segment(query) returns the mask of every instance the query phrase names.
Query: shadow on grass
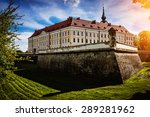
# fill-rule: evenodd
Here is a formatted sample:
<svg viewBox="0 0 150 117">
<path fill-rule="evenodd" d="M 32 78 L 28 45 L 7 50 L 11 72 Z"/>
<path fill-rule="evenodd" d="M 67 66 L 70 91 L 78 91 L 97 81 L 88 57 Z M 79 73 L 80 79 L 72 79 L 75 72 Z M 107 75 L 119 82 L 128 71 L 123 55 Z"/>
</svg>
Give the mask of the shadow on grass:
<svg viewBox="0 0 150 117">
<path fill-rule="evenodd" d="M 146 91 L 145 93 L 140 93 L 140 92 L 133 95 L 134 96 L 130 99 L 132 100 L 150 100 L 150 91 Z"/>
<path fill-rule="evenodd" d="M 35 64 L 31 63 L 32 64 L 26 63 L 18 63 L 15 65 L 19 68 L 17 69 L 19 70 L 15 71 L 16 74 L 23 77 L 39 83 L 45 85 L 54 89 L 60 90 L 59 94 L 71 91 L 78 91 L 78 90 L 94 88 L 104 86 L 109 85 L 109 83 L 103 82 L 98 82 L 98 80 L 90 79 L 89 79 L 86 77 L 79 77 L 81 78 L 72 75 L 68 73 L 69 74 L 66 74 L 58 72 L 51 72 L 41 69 Z M 48 94 L 49 96 L 52 95 L 56 95 L 59 93 L 53 94 Z"/>
</svg>

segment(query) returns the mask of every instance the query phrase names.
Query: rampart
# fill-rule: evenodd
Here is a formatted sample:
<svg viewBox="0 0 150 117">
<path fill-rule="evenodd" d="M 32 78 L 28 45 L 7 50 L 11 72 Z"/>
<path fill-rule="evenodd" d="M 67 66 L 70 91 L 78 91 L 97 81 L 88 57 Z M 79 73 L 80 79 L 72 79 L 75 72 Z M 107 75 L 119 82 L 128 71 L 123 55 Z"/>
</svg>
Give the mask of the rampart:
<svg viewBox="0 0 150 117">
<path fill-rule="evenodd" d="M 111 84 L 118 84 L 123 83 L 123 80 L 127 79 L 133 74 L 140 70 L 142 68 L 141 61 L 135 48 L 131 49 L 133 48 L 125 49 L 126 47 L 117 44 L 115 48 L 111 48 L 106 46 L 102 48 L 96 48 L 96 46 L 92 46 L 95 47 L 90 49 L 86 49 L 82 47 L 82 50 L 75 50 L 65 51 L 65 48 L 64 50 L 52 51 L 48 53 L 42 53 L 38 54 L 38 63 L 40 67 L 44 69 L 48 69 L 49 71 L 57 73 L 58 72 L 62 72 L 67 74 L 71 74 L 74 77 L 79 78 L 83 78 L 92 79 L 102 83 L 105 82 Z M 123 47 L 124 49 L 119 48 L 119 47 Z"/>
</svg>

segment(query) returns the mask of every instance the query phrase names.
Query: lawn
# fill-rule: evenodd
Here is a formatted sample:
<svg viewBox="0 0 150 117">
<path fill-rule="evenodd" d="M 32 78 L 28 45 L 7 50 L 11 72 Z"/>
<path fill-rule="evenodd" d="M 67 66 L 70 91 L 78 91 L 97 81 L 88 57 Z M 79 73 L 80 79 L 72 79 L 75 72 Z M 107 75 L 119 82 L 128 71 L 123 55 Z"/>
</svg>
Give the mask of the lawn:
<svg viewBox="0 0 150 117">
<path fill-rule="evenodd" d="M 34 99 L 32 100 L 42 99 L 43 95 L 50 94 L 50 93 L 54 93 L 58 92 L 57 90 L 53 89 L 50 88 L 40 84 L 19 76 L 8 71 L 7 73 L 7 77 L 2 79 L 0 82 L 1 86 L 0 84 L 0 99 L 4 100 L 8 99 L 15 100 L 25 100 Z"/>
<path fill-rule="evenodd" d="M 10 72 L 7 73 L 7 77 L 4 79 L 0 81 L 0 99 L 18 99 L 22 100 L 35 99 L 39 99 L 46 100 L 44 99 L 57 100 L 110 100 L 137 99 L 150 99 L 150 63 L 146 62 L 142 64 L 144 66 L 142 70 L 132 76 L 127 80 L 123 82 L 125 83 L 120 85 L 106 86 L 100 86 L 96 83 L 97 84 L 94 84 L 90 82 L 85 82 L 81 80 L 71 80 L 71 78 L 65 78 L 67 77 L 63 74 L 58 74 L 56 75 L 47 73 L 47 72 L 39 70 L 36 65 L 29 64 L 29 65 L 25 64 L 19 68 L 19 71 L 14 74 Z M 59 78 L 61 77 L 62 79 Z"/>
<path fill-rule="evenodd" d="M 123 82 L 125 83 L 121 85 L 109 86 L 101 87 L 90 89 L 86 89 L 79 91 L 74 91 L 61 94 L 49 97 L 44 98 L 47 99 L 71 99 L 87 100 L 91 99 L 98 100 L 119 100 L 126 99 L 124 100 L 131 99 L 150 99 L 150 63 L 143 63 L 144 68 L 140 71 L 132 76 L 131 77 L 131 78 Z"/>
</svg>

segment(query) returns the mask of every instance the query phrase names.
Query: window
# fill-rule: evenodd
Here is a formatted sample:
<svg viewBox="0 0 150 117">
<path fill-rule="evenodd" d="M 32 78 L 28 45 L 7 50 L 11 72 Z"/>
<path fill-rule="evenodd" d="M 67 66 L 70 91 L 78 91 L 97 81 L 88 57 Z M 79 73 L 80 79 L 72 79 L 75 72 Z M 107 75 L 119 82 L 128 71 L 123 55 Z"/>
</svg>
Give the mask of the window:
<svg viewBox="0 0 150 117">
<path fill-rule="evenodd" d="M 79 30 L 77 34 L 79 36 L 80 35 L 79 32 Z"/>
<path fill-rule="evenodd" d="M 106 34 L 104 36 L 106 39 Z"/>
<path fill-rule="evenodd" d="M 73 42 L 76 42 L 75 38 L 74 37 Z"/>
<path fill-rule="evenodd" d="M 96 43 L 95 39 L 94 42 L 95 43 Z"/>
<path fill-rule="evenodd" d="M 103 34 L 101 34 L 101 38 L 103 38 Z"/>
<path fill-rule="evenodd" d="M 81 36 L 84 36 L 83 32 L 81 32 Z"/>
<path fill-rule="evenodd" d="M 90 37 L 92 37 L 92 33 L 90 33 Z"/>
<path fill-rule="evenodd" d="M 88 43 L 88 39 L 86 39 L 86 43 Z"/>
<path fill-rule="evenodd" d="M 68 34 L 69 36 L 69 32 L 68 30 Z"/>
<path fill-rule="evenodd" d="M 92 39 L 90 39 L 90 43 L 92 43 Z"/>
<path fill-rule="evenodd" d="M 95 37 L 95 33 L 93 33 L 93 37 Z"/>
<path fill-rule="evenodd" d="M 77 34 L 75 33 L 77 32 L 73 31 L 73 35 Z"/>
<path fill-rule="evenodd" d="M 80 39 L 78 37 L 78 43 L 80 43 Z"/>
<path fill-rule="evenodd" d="M 86 32 L 86 36 L 88 36 L 88 32 Z"/>
<path fill-rule="evenodd" d="M 68 37 L 68 42 L 69 44 L 70 40 Z"/>
<path fill-rule="evenodd" d="M 83 39 L 81 41 L 83 44 Z"/>
</svg>

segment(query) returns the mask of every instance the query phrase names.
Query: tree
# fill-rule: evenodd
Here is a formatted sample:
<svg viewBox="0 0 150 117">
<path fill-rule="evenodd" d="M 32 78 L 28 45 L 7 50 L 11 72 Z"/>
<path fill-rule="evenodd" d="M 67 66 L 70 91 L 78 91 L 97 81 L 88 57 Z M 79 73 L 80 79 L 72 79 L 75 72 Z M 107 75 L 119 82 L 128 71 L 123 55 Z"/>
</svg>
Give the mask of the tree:
<svg viewBox="0 0 150 117">
<path fill-rule="evenodd" d="M 11 0 L 10 0 L 9 5 L 8 4 L 7 8 L 3 9 L 0 8 L 0 70 L 10 70 L 14 68 L 15 53 L 16 47 L 14 43 L 15 39 L 17 39 L 17 36 L 18 26 L 22 24 L 17 23 L 19 22 L 17 21 L 22 17 L 20 16 L 16 13 L 17 8 L 18 10 L 18 6 L 16 7 L 14 7 L 14 2 Z"/>
<path fill-rule="evenodd" d="M 143 31 L 139 33 L 138 38 L 137 44 L 140 50 L 150 50 L 150 31 Z"/>
<path fill-rule="evenodd" d="M 23 53 L 23 51 L 21 50 L 16 50 L 17 55 L 18 54 Z"/>
</svg>

